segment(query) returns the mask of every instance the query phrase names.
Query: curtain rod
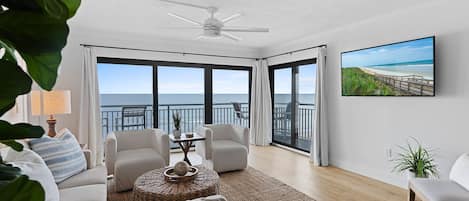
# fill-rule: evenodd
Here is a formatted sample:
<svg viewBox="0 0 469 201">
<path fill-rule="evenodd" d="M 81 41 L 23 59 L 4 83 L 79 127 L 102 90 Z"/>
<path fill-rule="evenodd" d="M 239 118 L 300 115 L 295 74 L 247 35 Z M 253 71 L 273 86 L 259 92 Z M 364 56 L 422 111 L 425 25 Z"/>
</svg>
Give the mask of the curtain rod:
<svg viewBox="0 0 469 201">
<path fill-rule="evenodd" d="M 324 44 L 322 45 L 316 45 L 318 46 L 309 47 L 301 49 L 291 51 L 284 53 L 277 54 L 262 58 L 263 60 L 279 56 L 287 55 L 290 54 L 303 51 L 312 49 L 322 47 L 326 47 L 328 46 Z"/>
<path fill-rule="evenodd" d="M 153 52 L 166 53 L 177 54 L 188 55 L 201 56 L 220 57 L 225 58 L 246 59 L 259 60 L 263 60 L 279 56 L 286 55 L 298 52 L 316 48 L 321 47 L 327 47 L 327 45 L 320 45 L 301 49 L 279 54 L 273 55 L 267 57 L 259 58 L 248 57 L 230 56 L 226 55 L 206 54 L 198 53 L 184 52 L 170 51 L 158 50 L 154 50 L 135 48 L 130 48 L 111 46 L 96 45 L 84 44 L 80 44 L 80 46 L 87 47 L 88 47 L 108 48 L 113 49 L 132 50 L 141 51 Z"/>
<path fill-rule="evenodd" d="M 94 45 L 84 44 L 80 44 L 80 46 L 87 47 L 109 48 L 112 49 L 132 50 L 141 51 L 152 52 L 165 53 L 176 54 L 189 55 L 200 56 L 219 57 L 226 58 L 243 59 L 247 59 L 258 60 L 258 58 L 247 57 L 233 56 L 224 55 L 208 54 L 199 53 L 185 52 L 170 51 L 158 50 L 154 50 L 135 48 L 129 48 L 112 46 Z"/>
</svg>

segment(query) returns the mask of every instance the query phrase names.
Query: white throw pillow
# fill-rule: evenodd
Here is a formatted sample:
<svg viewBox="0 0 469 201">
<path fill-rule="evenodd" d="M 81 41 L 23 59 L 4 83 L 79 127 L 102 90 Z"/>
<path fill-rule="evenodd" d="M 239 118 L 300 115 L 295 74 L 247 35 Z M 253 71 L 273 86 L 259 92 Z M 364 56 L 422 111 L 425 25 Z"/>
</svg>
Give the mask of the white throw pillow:
<svg viewBox="0 0 469 201">
<path fill-rule="evenodd" d="M 457 183 L 469 191 L 469 153 L 464 153 L 466 154 L 461 155 L 456 161 L 453 166 L 450 173 L 450 180 L 451 180 Z"/>
<path fill-rule="evenodd" d="M 14 150 L 10 148 L 5 158 L 6 162 L 11 164 L 16 167 L 18 167 L 22 170 L 23 174 L 27 175 L 32 180 L 38 181 L 42 186 L 45 192 L 45 201 L 59 201 L 59 191 L 57 185 L 51 172 L 45 163 L 39 155 L 29 149 L 25 149 L 21 152 L 14 151 Z"/>
</svg>

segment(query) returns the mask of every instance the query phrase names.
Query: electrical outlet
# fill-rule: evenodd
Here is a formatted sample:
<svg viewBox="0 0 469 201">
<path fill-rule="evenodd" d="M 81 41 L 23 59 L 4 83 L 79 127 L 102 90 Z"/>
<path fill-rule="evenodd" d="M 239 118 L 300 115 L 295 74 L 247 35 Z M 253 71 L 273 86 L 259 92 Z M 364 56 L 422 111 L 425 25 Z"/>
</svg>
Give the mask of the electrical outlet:
<svg viewBox="0 0 469 201">
<path fill-rule="evenodd" d="M 387 148 L 386 150 L 386 154 L 388 161 L 392 161 L 393 159 L 393 153 L 392 148 Z"/>
</svg>

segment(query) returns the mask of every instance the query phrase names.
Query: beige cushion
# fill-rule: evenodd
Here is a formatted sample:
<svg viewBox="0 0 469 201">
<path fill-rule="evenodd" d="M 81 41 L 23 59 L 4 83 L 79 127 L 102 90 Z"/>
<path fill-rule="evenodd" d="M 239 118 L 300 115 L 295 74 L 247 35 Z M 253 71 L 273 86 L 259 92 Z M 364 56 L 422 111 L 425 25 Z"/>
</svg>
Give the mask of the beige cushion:
<svg viewBox="0 0 469 201">
<path fill-rule="evenodd" d="M 165 167 L 165 161 L 159 153 L 152 149 L 148 148 L 139 149 L 129 150 L 117 152 L 114 175 L 115 177 L 115 185 L 117 191 L 123 191 L 128 190 L 133 188 L 133 185 L 136 179 L 143 174 L 151 170 Z"/>
<path fill-rule="evenodd" d="M 107 174 L 106 167 L 104 166 L 97 166 L 97 167 L 90 169 L 87 170 L 71 177 L 64 181 L 58 184 L 59 189 L 68 188 L 79 186 L 97 184 L 106 184 Z"/>
<path fill-rule="evenodd" d="M 212 142 L 213 167 L 214 170 L 218 172 L 223 172 L 235 170 L 245 169 L 247 166 L 247 158 L 248 152 L 247 147 L 237 142 L 229 140 L 217 140 Z"/>
<path fill-rule="evenodd" d="M 469 192 L 464 189 L 456 183 L 448 180 L 443 180 L 421 179 L 415 179 L 411 181 L 411 186 L 416 192 L 421 194 L 425 196 L 429 201 L 469 201 Z"/>
<path fill-rule="evenodd" d="M 81 186 L 70 188 L 60 189 L 60 200 L 63 201 L 106 201 L 107 197 L 106 185 L 104 184 L 96 184 L 94 185 L 89 185 Z"/>
</svg>

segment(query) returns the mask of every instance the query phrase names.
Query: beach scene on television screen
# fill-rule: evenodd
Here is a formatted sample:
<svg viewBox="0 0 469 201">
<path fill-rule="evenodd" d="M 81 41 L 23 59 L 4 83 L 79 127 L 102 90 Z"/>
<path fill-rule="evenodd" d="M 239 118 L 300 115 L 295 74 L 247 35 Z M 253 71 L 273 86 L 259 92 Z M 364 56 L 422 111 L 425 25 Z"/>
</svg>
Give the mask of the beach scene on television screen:
<svg viewBox="0 0 469 201">
<path fill-rule="evenodd" d="M 377 47 L 349 52 L 342 54 L 342 95 L 347 96 L 434 96 L 434 54 L 433 50 L 434 42 L 433 38 L 425 38 L 416 40 Z"/>
</svg>

